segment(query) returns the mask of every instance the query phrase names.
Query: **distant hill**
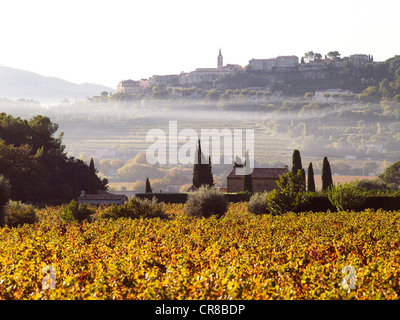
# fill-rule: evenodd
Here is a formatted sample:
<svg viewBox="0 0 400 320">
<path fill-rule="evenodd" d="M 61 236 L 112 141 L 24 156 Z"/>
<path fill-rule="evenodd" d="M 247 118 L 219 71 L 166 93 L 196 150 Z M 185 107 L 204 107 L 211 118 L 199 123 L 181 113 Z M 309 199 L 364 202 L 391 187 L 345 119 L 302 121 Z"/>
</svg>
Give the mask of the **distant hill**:
<svg viewBox="0 0 400 320">
<path fill-rule="evenodd" d="M 111 88 L 106 86 L 91 83 L 77 84 L 73 83 L 54 77 L 43 76 L 32 72 L 12 68 L 8 67 L 0 66 L 0 98 L 5 98 L 13 100 L 22 99 L 32 99 L 38 101 L 42 104 L 49 104 L 58 103 L 64 99 L 68 99 L 72 102 L 77 99 L 82 100 L 88 96 L 99 95 L 104 91 L 110 92 L 115 91 Z"/>
</svg>

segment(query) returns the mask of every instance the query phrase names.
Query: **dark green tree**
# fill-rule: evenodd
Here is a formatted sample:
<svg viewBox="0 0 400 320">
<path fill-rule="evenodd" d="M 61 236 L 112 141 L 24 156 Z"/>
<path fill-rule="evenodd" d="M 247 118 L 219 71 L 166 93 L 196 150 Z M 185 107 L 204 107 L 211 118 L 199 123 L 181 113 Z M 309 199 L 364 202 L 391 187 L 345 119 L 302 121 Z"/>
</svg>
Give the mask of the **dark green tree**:
<svg viewBox="0 0 400 320">
<path fill-rule="evenodd" d="M 293 152 L 292 159 L 292 172 L 295 174 L 297 174 L 298 170 L 302 170 L 303 169 L 302 164 L 301 158 L 299 150 L 295 149 Z"/>
<path fill-rule="evenodd" d="M 322 59 L 322 54 L 318 53 L 315 53 L 314 56 L 314 61 L 318 61 Z"/>
<path fill-rule="evenodd" d="M 248 154 L 248 152 L 246 152 L 245 159 L 245 161 L 243 169 L 242 187 L 242 191 L 244 192 L 248 192 L 253 193 L 252 176 L 250 172 L 250 160 Z"/>
<path fill-rule="evenodd" d="M 91 194 L 97 194 L 97 182 L 96 175 L 93 158 L 91 158 L 89 168 L 89 172 L 88 193 Z"/>
<path fill-rule="evenodd" d="M 77 199 L 81 191 L 88 189 L 89 174 L 88 165 L 81 160 L 73 157 L 68 157 L 64 151 L 65 147 L 62 143 L 62 133 L 55 137 L 54 136 L 59 126 L 51 122 L 48 117 L 38 115 L 29 120 L 24 120 L 0 112 L 0 171 L 11 184 L 11 200 L 45 202 L 56 199 L 67 200 Z M 100 178 L 96 175 L 97 190 L 106 190 L 108 181 Z"/>
<path fill-rule="evenodd" d="M 211 157 L 208 158 L 208 162 L 201 150 L 201 144 L 199 138 L 196 153 L 196 157 L 195 162 L 193 168 L 193 178 L 192 183 L 196 188 L 200 188 L 200 186 L 205 185 L 211 187 L 214 185 L 213 175 L 212 174 Z"/>
<path fill-rule="evenodd" d="M 204 168 L 205 172 L 204 184 L 209 186 L 211 187 L 215 185 L 215 183 L 213 177 L 212 171 L 211 156 L 209 156 L 208 163 L 209 164 L 205 164 Z"/>
<path fill-rule="evenodd" d="M 307 187 L 307 191 L 310 192 L 315 192 L 315 188 L 314 173 L 312 164 L 310 161 L 308 169 Z"/>
<path fill-rule="evenodd" d="M 5 220 L 5 216 L 4 207 L 8 202 L 10 200 L 11 194 L 11 187 L 9 181 L 2 175 L 0 175 L 0 227 L 4 226 Z"/>
<path fill-rule="evenodd" d="M 387 168 L 385 170 L 382 174 L 379 175 L 379 178 L 388 184 L 394 184 L 398 186 L 400 185 L 400 161 L 398 161 L 394 163 Z"/>
<path fill-rule="evenodd" d="M 333 185 L 332 174 L 330 164 L 327 157 L 324 157 L 323 162 L 321 180 L 322 178 L 322 189 L 323 191 L 327 191 L 330 186 Z"/>
<path fill-rule="evenodd" d="M 327 56 L 332 59 L 335 60 L 336 60 L 340 59 L 340 55 L 342 55 L 337 51 L 331 51 L 327 53 Z"/>
<path fill-rule="evenodd" d="M 314 61 L 314 57 L 315 55 L 313 51 L 309 51 L 305 53 L 304 55 L 305 61 L 306 59 L 308 63 L 309 62 Z"/>
<path fill-rule="evenodd" d="M 196 146 L 196 150 L 195 159 L 193 167 L 193 175 L 192 182 L 195 187 L 198 188 L 201 186 L 201 179 L 200 175 L 201 175 L 200 171 L 201 157 L 202 153 L 201 149 L 200 138 L 198 141 L 198 145 Z"/>
<path fill-rule="evenodd" d="M 296 175 L 298 172 L 300 170 L 304 180 L 304 186 L 306 181 L 305 178 L 305 171 L 302 166 L 302 162 L 299 149 L 298 151 L 296 148 L 293 152 L 292 159 L 292 173 Z"/>
<path fill-rule="evenodd" d="M 152 193 L 152 191 L 153 191 L 151 187 L 149 178 L 147 176 L 146 181 L 145 192 L 148 193 Z"/>
<path fill-rule="evenodd" d="M 295 211 L 303 204 L 306 199 L 305 187 L 304 182 L 301 172 L 302 171 L 298 171 L 297 174 L 290 172 L 285 173 L 279 176 L 279 180 L 277 182 L 277 188 L 273 190 L 268 194 L 267 199 L 267 209 L 274 215 L 281 214 L 290 211 Z"/>
</svg>

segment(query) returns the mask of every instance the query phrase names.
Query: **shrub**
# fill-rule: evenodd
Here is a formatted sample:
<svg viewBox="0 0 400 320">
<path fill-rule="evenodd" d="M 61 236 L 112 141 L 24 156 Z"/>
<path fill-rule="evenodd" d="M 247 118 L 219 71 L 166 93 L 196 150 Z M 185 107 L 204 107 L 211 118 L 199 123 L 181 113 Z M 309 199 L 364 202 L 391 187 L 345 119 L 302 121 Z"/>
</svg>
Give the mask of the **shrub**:
<svg viewBox="0 0 400 320">
<path fill-rule="evenodd" d="M 270 192 L 267 197 L 267 209 L 274 215 L 281 214 L 290 211 L 296 211 L 306 200 L 305 186 L 303 172 L 300 170 L 298 170 L 297 174 L 290 172 L 282 174 L 279 179 L 277 183 L 278 188 Z"/>
<path fill-rule="evenodd" d="M 145 199 L 149 199 L 156 198 L 159 202 L 170 203 L 180 203 L 185 204 L 187 200 L 189 193 L 147 193 L 149 194 L 143 193 L 136 194 L 136 198 Z M 239 192 L 237 193 L 224 193 L 223 195 L 227 202 L 248 202 L 251 196 L 251 192 Z"/>
<path fill-rule="evenodd" d="M 116 219 L 121 218 L 129 218 L 133 219 L 146 218 L 154 218 L 158 217 L 162 219 L 167 219 L 170 217 L 163 211 L 163 203 L 159 203 L 154 197 L 152 200 L 147 199 L 131 198 L 128 202 L 120 205 L 112 205 L 104 209 L 102 216 L 104 218 Z"/>
<path fill-rule="evenodd" d="M 306 199 L 296 208 L 295 212 L 299 213 L 302 212 L 325 212 L 329 210 L 329 211 L 333 212 L 337 211 L 335 206 L 332 205 L 332 204 L 325 193 L 318 193 L 308 192 L 306 195 Z"/>
<path fill-rule="evenodd" d="M 252 193 L 248 192 L 240 192 L 236 193 L 223 193 L 224 197 L 228 203 L 231 202 L 235 202 L 233 203 L 240 202 L 247 202 L 250 200 Z"/>
<path fill-rule="evenodd" d="M 95 209 L 90 205 L 86 203 L 78 203 L 77 201 L 73 200 L 68 204 L 63 204 L 62 206 L 62 210 L 60 216 L 61 219 L 65 222 L 69 222 L 76 221 L 81 222 L 85 220 L 89 222 L 92 220 L 91 217 L 95 212 Z"/>
<path fill-rule="evenodd" d="M 4 225 L 5 221 L 5 215 L 4 206 L 9 202 L 11 195 L 11 186 L 8 180 L 2 175 L 0 175 L 0 227 Z"/>
<path fill-rule="evenodd" d="M 225 198 L 222 192 L 215 188 L 206 186 L 202 186 L 195 192 L 189 193 L 188 198 L 184 207 L 184 210 L 187 215 L 197 217 L 203 217 L 208 218 L 214 215 L 218 217 L 218 218 L 224 215 L 227 211 L 228 207 L 228 203 Z"/>
<path fill-rule="evenodd" d="M 395 190 L 398 188 L 394 188 L 393 185 L 388 184 L 380 179 L 375 179 L 371 180 L 365 179 L 361 179 L 363 180 L 358 181 L 358 188 L 365 191 L 378 191 L 383 192 Z"/>
<path fill-rule="evenodd" d="M 357 180 L 352 182 L 340 184 L 333 185 L 328 188 L 327 194 L 330 201 L 337 209 L 338 211 L 357 210 L 361 209 L 365 201 L 365 192 L 359 189 Z"/>
<path fill-rule="evenodd" d="M 155 199 L 159 202 L 170 203 L 180 203 L 184 204 L 186 202 L 187 198 L 187 193 L 137 193 L 136 196 L 137 199 L 146 199 L 150 200 Z"/>
<path fill-rule="evenodd" d="M 267 192 L 263 192 L 261 193 L 256 193 L 252 195 L 248 203 L 248 212 L 258 215 L 261 214 L 266 214 L 270 212 L 267 208 L 267 200 L 268 194 Z"/>
<path fill-rule="evenodd" d="M 36 211 L 32 205 L 28 205 L 17 201 L 11 201 L 4 207 L 5 215 L 5 223 L 9 227 L 17 227 L 24 224 L 34 224 L 37 220 L 36 215 Z"/>
</svg>

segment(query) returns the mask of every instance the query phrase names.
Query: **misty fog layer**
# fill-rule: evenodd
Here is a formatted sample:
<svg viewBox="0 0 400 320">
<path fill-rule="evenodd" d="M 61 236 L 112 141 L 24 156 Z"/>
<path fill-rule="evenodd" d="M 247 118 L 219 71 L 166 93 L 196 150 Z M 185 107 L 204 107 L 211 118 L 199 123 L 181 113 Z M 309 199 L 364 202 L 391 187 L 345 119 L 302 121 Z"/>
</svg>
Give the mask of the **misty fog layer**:
<svg viewBox="0 0 400 320">
<path fill-rule="evenodd" d="M 209 102 L 185 100 L 147 100 L 125 103 L 120 102 L 98 103 L 65 103 L 45 108 L 31 101 L 23 101 L 18 104 L 2 102 L 1 111 L 28 119 L 37 114 L 48 116 L 51 120 L 59 125 L 58 133 L 64 132 L 63 142 L 69 155 L 88 161 L 93 156 L 100 171 L 112 181 L 136 181 L 141 178 L 140 170 L 134 167 L 134 159 L 138 154 L 146 152 L 152 142 L 146 141 L 146 136 L 151 129 L 161 129 L 168 139 L 170 121 L 176 121 L 178 133 L 186 129 L 194 130 L 200 138 L 202 130 L 241 130 L 243 138 L 243 154 L 244 156 L 246 130 L 254 130 L 254 149 L 255 167 L 276 167 L 291 166 L 291 157 L 294 149 L 300 149 L 304 168 L 312 161 L 316 174 L 320 173 L 323 156 L 329 156 L 334 174 L 355 175 L 377 175 L 390 163 L 399 160 L 400 124 L 398 106 L 391 104 L 366 104 L 358 102 L 349 103 L 327 104 L 297 98 L 273 103 L 263 102 Z M 160 168 L 182 167 L 189 181 L 191 165 L 178 164 L 169 165 L 154 165 L 148 168 L 150 175 L 161 179 L 164 173 Z M 228 164 L 221 158 L 220 164 L 213 164 L 213 172 L 222 183 L 232 168 L 232 163 Z M 119 159 L 120 167 L 111 170 L 108 166 L 101 168 L 100 161 L 104 163 Z M 221 156 L 223 155 L 223 139 L 221 138 Z M 183 145 L 181 140 L 177 148 Z"/>
</svg>

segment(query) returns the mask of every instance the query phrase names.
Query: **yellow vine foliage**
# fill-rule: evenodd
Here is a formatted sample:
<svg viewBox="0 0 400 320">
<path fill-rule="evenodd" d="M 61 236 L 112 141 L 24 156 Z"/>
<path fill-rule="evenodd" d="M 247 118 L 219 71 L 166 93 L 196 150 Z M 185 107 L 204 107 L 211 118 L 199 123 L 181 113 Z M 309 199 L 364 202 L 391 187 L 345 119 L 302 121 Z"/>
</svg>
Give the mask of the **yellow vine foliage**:
<svg viewBox="0 0 400 320">
<path fill-rule="evenodd" d="M 90 223 L 64 225 L 58 218 L 60 207 L 47 207 L 38 213 L 41 222 L 12 229 L 5 227 L 0 229 L 0 299 L 225 299 L 400 299 L 400 212 L 392 212 L 367 210 L 360 212 L 330 212 L 256 216 L 247 212 L 247 203 L 230 204 L 228 213 L 222 218 L 200 219 L 184 216 L 183 205 L 164 205 L 172 220 L 150 219 L 128 219 L 108 220 L 100 218 Z M 346 289 L 340 284 L 345 276 L 341 270 L 348 265 L 355 268 L 355 289 Z M 52 266 L 55 271 L 55 288 L 44 289 L 44 275 L 42 271 L 45 266 Z"/>
</svg>

